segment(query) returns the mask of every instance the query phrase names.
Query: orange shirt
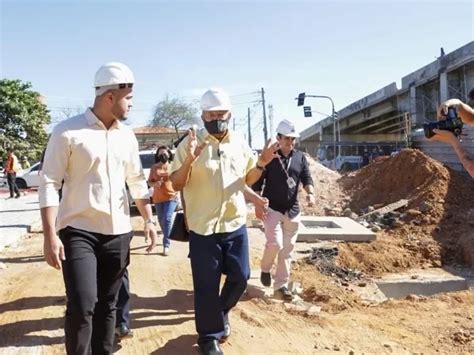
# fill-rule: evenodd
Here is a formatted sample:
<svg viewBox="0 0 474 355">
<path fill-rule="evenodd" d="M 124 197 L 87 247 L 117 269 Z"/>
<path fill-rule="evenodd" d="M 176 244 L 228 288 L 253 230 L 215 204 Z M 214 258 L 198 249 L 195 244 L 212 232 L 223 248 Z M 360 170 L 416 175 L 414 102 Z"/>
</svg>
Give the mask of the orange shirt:
<svg viewBox="0 0 474 355">
<path fill-rule="evenodd" d="M 153 203 L 158 203 L 172 200 L 176 197 L 177 193 L 173 188 L 170 179 L 169 181 L 170 169 L 170 165 L 168 164 L 164 165 L 159 162 L 151 167 L 150 171 L 149 182 L 155 182 L 159 181 L 162 184 L 155 185 L 152 197 Z"/>
<path fill-rule="evenodd" d="M 17 172 L 20 170 L 18 166 L 18 161 L 17 157 L 13 154 L 11 154 L 7 159 L 5 170 L 7 174 L 10 173 Z"/>
</svg>

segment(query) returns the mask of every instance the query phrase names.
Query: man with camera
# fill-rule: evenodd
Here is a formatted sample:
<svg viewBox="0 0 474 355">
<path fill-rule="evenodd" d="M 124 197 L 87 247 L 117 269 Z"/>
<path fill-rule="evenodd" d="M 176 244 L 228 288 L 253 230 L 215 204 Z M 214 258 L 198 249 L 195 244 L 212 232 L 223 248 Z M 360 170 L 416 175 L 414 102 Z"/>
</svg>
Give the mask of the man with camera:
<svg viewBox="0 0 474 355">
<path fill-rule="evenodd" d="M 450 144 L 454 149 L 459 159 L 464 167 L 471 177 L 474 177 L 474 155 L 465 148 L 453 132 L 449 130 L 443 130 L 434 128 L 432 132 L 436 133 L 428 140 L 442 142 Z M 458 116 L 460 117 L 464 124 L 474 125 L 474 110 L 468 105 L 457 99 L 450 99 L 450 100 L 443 102 L 438 109 L 438 119 L 445 119 L 448 113 L 448 109 L 452 108 L 456 109 Z M 474 90 L 471 90 L 469 95 L 472 103 L 474 97 Z"/>
</svg>

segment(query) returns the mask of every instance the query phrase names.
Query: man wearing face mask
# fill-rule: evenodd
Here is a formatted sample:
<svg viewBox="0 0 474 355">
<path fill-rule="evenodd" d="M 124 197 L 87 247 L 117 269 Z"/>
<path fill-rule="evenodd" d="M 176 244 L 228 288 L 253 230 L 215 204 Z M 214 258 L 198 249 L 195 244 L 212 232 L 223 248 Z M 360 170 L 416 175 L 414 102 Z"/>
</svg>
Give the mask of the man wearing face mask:
<svg viewBox="0 0 474 355">
<path fill-rule="evenodd" d="M 259 179 L 266 165 L 276 157 L 277 146 L 267 142 L 257 161 L 246 141 L 227 129 L 231 113 L 230 99 L 222 89 L 209 89 L 201 99 L 202 117 L 205 128 L 197 131 L 191 129 L 189 134 L 178 146 L 171 169 L 171 179 L 174 189 L 182 191 L 186 205 L 186 218 L 190 233 L 190 253 L 194 290 L 194 301 L 196 328 L 199 336 L 198 343 L 203 354 L 222 354 L 219 343 L 225 341 L 230 335 L 229 311 L 234 307 L 245 290 L 250 273 L 248 243 L 246 225 L 246 208 L 244 193 L 247 185 L 251 185 Z M 224 285 L 220 291 L 220 282 L 223 273 L 227 276 Z M 258 196 L 262 203 L 266 202 Z"/>
<path fill-rule="evenodd" d="M 132 231 L 125 181 L 145 222 L 145 238 L 150 238 L 150 244 L 146 251 L 151 251 L 155 245 L 156 231 L 150 204 L 148 189 L 138 153 L 138 143 L 132 130 L 121 122 L 125 120 L 132 105 L 134 77 L 130 69 L 122 63 L 113 62 L 103 65 L 96 73 L 94 83 L 96 97 L 92 108 L 88 108 L 85 113 L 68 119 L 58 124 L 53 130 L 46 149 L 39 188 L 39 200 L 44 233 L 44 256 L 49 265 L 63 271 L 67 299 L 65 328 L 66 354 L 111 354 L 113 347 L 117 296 L 130 256 L 129 250 Z M 57 193 L 64 181 L 61 202 Z"/>
</svg>

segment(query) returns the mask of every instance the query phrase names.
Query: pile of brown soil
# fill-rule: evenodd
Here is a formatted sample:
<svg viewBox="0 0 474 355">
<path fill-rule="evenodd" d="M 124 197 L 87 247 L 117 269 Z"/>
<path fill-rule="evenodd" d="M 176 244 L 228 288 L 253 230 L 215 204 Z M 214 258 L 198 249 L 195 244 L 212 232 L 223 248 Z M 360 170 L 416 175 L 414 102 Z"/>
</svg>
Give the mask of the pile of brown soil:
<svg viewBox="0 0 474 355">
<path fill-rule="evenodd" d="M 301 188 L 298 195 L 299 204 L 301 210 L 304 215 L 308 215 L 325 216 L 328 210 L 341 209 L 349 201 L 349 197 L 345 193 L 343 189 L 338 182 L 341 176 L 339 173 L 329 169 L 317 162 L 311 157 L 307 156 L 310 171 L 314 184 L 316 205 L 312 207 L 307 207 L 306 196 L 306 192 Z"/>
<path fill-rule="evenodd" d="M 338 260 L 342 265 L 368 272 L 390 272 L 415 267 L 440 266 L 446 264 L 474 265 L 474 180 L 446 167 L 418 150 L 406 149 L 396 156 L 372 164 L 341 178 L 339 182 L 351 198 L 349 207 L 358 214 L 369 206 L 386 205 L 402 199 L 409 199 L 409 205 L 404 209 L 403 226 L 380 233 L 377 241 L 367 245 L 353 244 L 345 244 L 341 246 Z"/>
</svg>

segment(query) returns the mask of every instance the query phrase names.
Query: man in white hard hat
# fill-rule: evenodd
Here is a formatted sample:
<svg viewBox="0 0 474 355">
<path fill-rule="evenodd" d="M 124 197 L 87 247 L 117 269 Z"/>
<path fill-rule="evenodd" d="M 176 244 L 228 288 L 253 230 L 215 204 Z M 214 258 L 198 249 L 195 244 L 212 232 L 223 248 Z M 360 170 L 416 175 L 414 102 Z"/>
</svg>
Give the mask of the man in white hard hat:
<svg viewBox="0 0 474 355">
<path fill-rule="evenodd" d="M 271 270 L 277 258 L 276 269 L 274 275 L 274 288 L 275 296 L 289 301 L 293 299 L 293 295 L 288 288 L 291 264 L 291 255 L 296 242 L 299 223 L 298 186 L 302 184 L 307 194 L 307 200 L 308 206 L 313 206 L 315 202 L 313 182 L 309 169 L 309 165 L 304 153 L 295 149 L 296 140 L 299 136 L 292 122 L 283 119 L 277 126 L 277 139 L 280 149 L 278 150 L 279 158 L 274 160 L 267 166 L 260 179 L 252 188 L 269 200 L 269 208 L 265 210 L 262 206 L 256 205 L 256 216 L 263 220 L 265 230 L 266 244 L 261 263 L 261 281 L 264 286 L 271 286 Z"/>
<path fill-rule="evenodd" d="M 57 269 L 62 269 L 67 297 L 66 318 L 65 322 L 66 350 L 67 354 L 112 354 L 115 323 L 116 299 L 123 275 L 129 262 L 129 247 L 132 234 L 125 181 L 145 222 L 145 237 L 150 240 L 148 252 L 155 246 L 156 233 L 146 181 L 138 154 L 138 144 L 133 131 L 122 123 L 127 117 L 132 104 L 132 90 L 134 79 L 132 72 L 125 64 L 112 62 L 105 64 L 96 73 L 94 86 L 96 95 L 93 107 L 82 114 L 59 123 L 54 129 L 46 148 L 39 190 L 39 198 L 44 234 L 44 252 L 47 263 Z M 62 198 L 59 203 L 58 192 L 64 179 Z"/>
<path fill-rule="evenodd" d="M 178 146 L 172 166 L 171 180 L 175 190 L 182 190 L 185 202 L 185 213 L 188 227 L 190 231 L 190 255 L 194 288 L 194 301 L 196 328 L 199 336 L 198 343 L 203 354 L 222 354 L 219 343 L 225 341 L 230 335 L 229 311 L 234 307 L 245 290 L 250 273 L 248 243 L 246 225 L 246 206 L 244 198 L 244 190 L 259 179 L 264 168 L 276 155 L 277 146 L 268 141 L 257 160 L 245 140 L 228 130 L 228 124 L 231 117 L 231 106 L 229 96 L 221 89 L 209 89 L 201 99 L 202 117 L 205 128 L 197 131 L 190 130 L 189 134 Z M 222 274 L 226 275 L 225 283 L 220 292 L 220 281 Z M 263 205 L 264 200 L 259 197 Z"/>
</svg>

